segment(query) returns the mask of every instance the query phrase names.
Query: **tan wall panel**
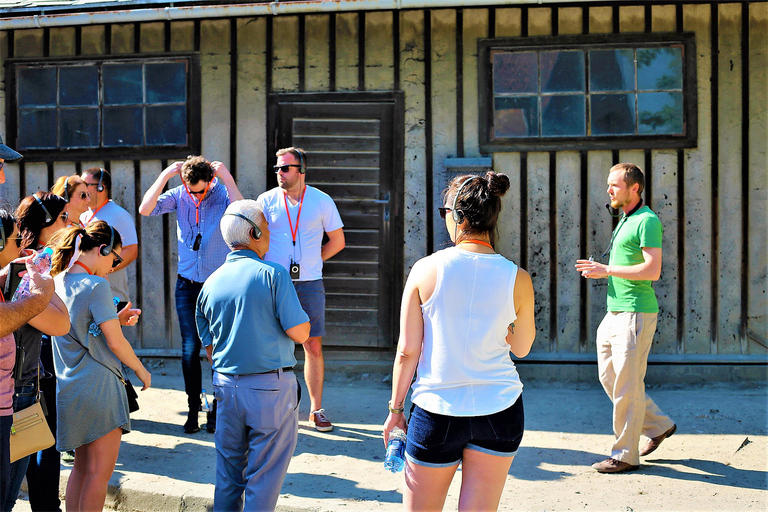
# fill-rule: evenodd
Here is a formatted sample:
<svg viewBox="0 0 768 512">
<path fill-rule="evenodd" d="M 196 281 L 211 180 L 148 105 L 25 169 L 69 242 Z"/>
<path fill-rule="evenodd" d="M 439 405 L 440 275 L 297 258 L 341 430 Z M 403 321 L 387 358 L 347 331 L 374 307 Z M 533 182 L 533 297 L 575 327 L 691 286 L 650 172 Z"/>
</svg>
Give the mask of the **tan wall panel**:
<svg viewBox="0 0 768 512">
<path fill-rule="evenodd" d="M 673 5 L 652 5 L 652 30 L 655 32 L 674 32 L 676 29 L 676 7 Z"/>
<path fill-rule="evenodd" d="M 718 173 L 718 229 L 716 234 L 718 245 L 718 308 L 719 330 L 717 338 L 717 353 L 741 353 L 740 327 L 741 311 L 741 265 L 733 265 L 735 255 L 742 254 L 742 175 L 741 163 L 742 147 L 741 135 L 742 115 L 741 4 L 724 4 L 719 7 L 719 25 L 718 128 L 719 150 Z M 746 353 L 746 343 L 743 348 Z"/>
<path fill-rule="evenodd" d="M 426 215 L 426 160 L 424 75 L 424 42 L 423 37 L 424 11 L 400 12 L 400 65 L 401 89 L 405 92 L 404 135 L 404 271 L 406 276 L 412 265 L 420 258 L 426 255 L 427 238 L 424 219 Z"/>
<path fill-rule="evenodd" d="M 53 183 L 55 183 L 58 178 L 64 176 L 71 176 L 76 174 L 76 167 L 75 162 L 65 161 L 63 162 L 54 162 L 54 168 Z"/>
<path fill-rule="evenodd" d="M 83 55 L 99 55 L 104 54 L 106 50 L 105 39 L 105 25 L 89 25 L 81 27 L 81 50 Z"/>
<path fill-rule="evenodd" d="M 537 335 L 537 351 L 544 352 L 549 352 L 553 349 L 550 345 L 550 311 L 551 307 L 550 292 L 550 282 L 553 277 L 550 271 L 550 236 L 549 213 L 550 198 L 549 175 L 549 153 L 542 152 L 528 153 L 527 189 L 528 197 L 528 231 L 526 235 L 528 247 L 528 270 L 533 277 L 534 290 L 537 297 L 535 312 L 535 316 Z"/>
<path fill-rule="evenodd" d="M 529 36 L 546 36 L 552 34 L 552 23 L 553 9 L 549 8 L 533 8 L 529 10 L 529 22 L 528 26 Z"/>
<path fill-rule="evenodd" d="M 201 109 L 202 141 L 202 154 L 211 161 L 222 161 L 225 165 L 230 166 L 230 54 L 230 29 L 229 20 L 201 21 L 201 94 L 203 99 Z"/>
<path fill-rule="evenodd" d="M 653 353 L 675 354 L 677 349 L 677 339 L 678 275 L 679 263 L 677 253 L 679 244 L 685 243 L 679 237 L 677 220 L 678 197 L 677 176 L 677 154 L 675 150 L 652 151 L 652 177 L 646 184 L 653 189 L 651 209 L 658 215 L 663 227 L 662 264 L 661 278 L 653 284 L 659 305 L 659 313 L 656 333 L 652 349 Z"/>
<path fill-rule="evenodd" d="M 520 232 L 521 221 L 520 166 L 520 153 L 494 153 L 493 158 L 494 172 L 508 174 L 510 180 L 510 189 L 502 199 L 502 208 L 499 218 L 498 226 L 499 236 L 496 246 L 498 252 L 518 264 L 522 263 L 520 259 L 521 245 L 524 240 L 524 234 Z"/>
<path fill-rule="evenodd" d="M 298 59 L 298 16 L 273 17 L 273 92 L 296 92 L 299 86 Z"/>
<path fill-rule="evenodd" d="M 358 46 L 358 13 L 341 13 L 337 15 L 336 22 L 336 88 L 341 91 L 348 90 L 358 90 L 358 67 L 359 63 Z"/>
<path fill-rule="evenodd" d="M 612 21 L 613 19 L 611 7 L 590 7 L 588 11 L 589 13 L 589 33 L 608 33 L 612 32 Z"/>
<path fill-rule="evenodd" d="M 589 257 L 583 253 L 587 249 L 580 247 L 580 237 L 585 227 L 581 225 L 579 185 L 581 177 L 581 161 L 579 152 L 563 152 L 557 153 L 556 164 L 556 189 L 550 192 L 551 204 L 556 205 L 556 220 L 557 260 L 556 275 L 551 277 L 557 280 L 557 351 L 562 352 L 578 353 L 580 348 L 580 286 L 581 275 L 573 268 L 577 259 Z M 549 212 L 545 210 L 539 214 L 545 217 Z"/>
<path fill-rule="evenodd" d="M 150 53 L 155 52 L 163 52 L 165 48 L 165 32 L 164 30 L 165 24 L 161 22 L 155 23 L 144 23 L 140 25 L 140 48 L 142 52 Z"/>
<path fill-rule="evenodd" d="M 50 38 L 50 57 L 72 56 L 76 54 L 75 43 L 75 27 L 56 27 L 49 30 Z"/>
<path fill-rule="evenodd" d="M 712 54 L 710 8 L 706 5 L 686 5 L 683 9 L 683 30 L 695 32 L 697 48 L 698 112 L 698 148 L 686 150 L 685 169 L 686 182 L 684 199 L 686 220 L 684 237 L 685 241 L 685 312 L 683 336 L 686 354 L 710 354 L 710 320 L 713 313 L 711 295 L 711 215 L 712 211 L 711 196 L 711 139 L 711 58 Z"/>
<path fill-rule="evenodd" d="M 644 32 L 645 22 L 644 6 L 636 5 L 634 6 L 621 6 L 619 9 L 619 22 L 620 32 L 624 33 L 639 32 Z"/>
<path fill-rule="evenodd" d="M 194 21 L 178 21 L 171 23 L 171 52 L 188 52 L 194 50 Z"/>
<path fill-rule="evenodd" d="M 607 264 L 609 256 L 602 257 L 603 252 L 609 247 L 612 230 L 612 220 L 603 206 L 607 201 L 606 184 L 609 171 L 613 164 L 611 151 L 590 151 L 587 158 L 588 177 L 587 182 L 587 256 L 592 256 L 597 261 Z M 606 312 L 607 279 L 589 279 L 587 289 L 587 352 L 595 352 L 595 339 L 597 328 Z"/>
<path fill-rule="evenodd" d="M 238 45 L 237 132 L 237 184 L 245 198 L 256 198 L 266 188 L 266 166 L 269 159 L 266 153 L 266 107 L 267 103 L 265 74 L 266 62 L 266 19 L 262 17 L 251 19 L 238 19 Z"/>
<path fill-rule="evenodd" d="M 522 16 L 520 8 L 501 8 L 496 10 L 496 28 L 495 33 L 496 37 L 518 37 L 522 34 L 521 21 Z"/>
<path fill-rule="evenodd" d="M 330 87 L 330 73 L 329 54 L 330 36 L 329 31 L 330 15 L 318 15 L 316 16 L 306 16 L 305 21 L 305 91 L 328 91 Z"/>
<path fill-rule="evenodd" d="M 392 13 L 384 11 L 365 13 L 365 90 L 392 90 L 394 72 L 393 65 L 393 32 Z"/>
<path fill-rule="evenodd" d="M 113 24 L 111 30 L 112 34 L 111 53 L 116 54 L 121 54 L 132 53 L 134 49 L 134 40 L 135 36 L 133 24 Z"/>
<path fill-rule="evenodd" d="M 48 175 L 47 164 L 40 162 L 30 162 L 25 165 L 26 188 L 23 192 L 24 197 L 35 193 L 39 191 L 48 191 Z"/>
<path fill-rule="evenodd" d="M 768 224 L 765 220 L 765 214 L 768 210 L 768 133 L 768 50 L 768 3 L 760 2 L 749 6 L 749 56 L 750 62 L 749 85 L 749 194 L 748 199 L 751 212 L 760 212 L 749 216 L 748 247 L 749 266 L 748 270 L 748 331 L 762 336 L 762 343 L 766 343 L 768 336 L 768 284 Z M 768 350 L 754 341 L 749 341 L 749 352 L 753 354 L 766 354 Z"/>
<path fill-rule="evenodd" d="M 488 37 L 488 9 L 464 9 L 463 14 L 463 75 L 462 79 L 463 87 L 463 131 L 464 157 L 480 157 L 478 124 L 479 114 L 478 97 L 478 39 Z"/>
<path fill-rule="evenodd" d="M 583 9 L 576 7 L 558 8 L 558 26 L 560 35 L 578 34 L 582 34 L 583 14 Z"/>
<path fill-rule="evenodd" d="M 0 186 L 0 201 L 6 202 L 11 211 L 15 209 L 23 195 L 20 189 L 20 165 L 17 163 L 9 163 L 4 166 L 3 170 L 5 174 L 6 179 L 5 183 Z"/>
<path fill-rule="evenodd" d="M 43 29 L 29 29 L 27 30 L 19 30 L 13 32 L 14 38 L 14 57 L 18 58 L 33 57 L 38 57 L 44 55 L 44 48 Z"/>
</svg>

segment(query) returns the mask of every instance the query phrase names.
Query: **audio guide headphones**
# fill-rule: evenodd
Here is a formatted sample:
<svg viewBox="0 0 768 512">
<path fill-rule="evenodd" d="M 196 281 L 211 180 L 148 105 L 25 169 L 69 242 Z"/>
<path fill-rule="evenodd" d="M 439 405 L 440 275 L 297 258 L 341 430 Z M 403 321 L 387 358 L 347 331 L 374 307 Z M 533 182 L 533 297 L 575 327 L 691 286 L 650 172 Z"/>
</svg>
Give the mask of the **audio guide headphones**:
<svg viewBox="0 0 768 512">
<path fill-rule="evenodd" d="M 107 246 L 103 246 L 100 250 L 100 254 L 103 256 L 107 256 L 111 253 L 113 249 L 114 239 L 114 228 L 111 226 L 109 226 L 110 230 L 110 241 L 108 245 Z"/>
<path fill-rule="evenodd" d="M 102 168 L 99 169 L 100 173 L 100 176 L 99 181 L 96 187 L 97 192 L 102 192 L 104 191 L 104 187 L 103 183 L 102 183 L 105 170 Z"/>
<path fill-rule="evenodd" d="M 249 223 L 252 227 L 250 234 L 252 238 L 256 240 L 260 239 L 262 233 L 260 229 L 255 222 L 243 215 L 239 213 L 226 213 L 223 215 L 235 216 L 240 218 L 244 220 Z"/>
<path fill-rule="evenodd" d="M 300 168 L 299 172 L 302 174 L 305 174 L 307 169 L 306 164 L 306 158 L 304 153 L 303 150 L 297 149 L 299 148 L 294 148 L 294 151 L 298 154 L 300 163 Z"/>
<path fill-rule="evenodd" d="M 33 196 L 37 202 L 41 207 L 43 210 L 45 214 L 44 226 L 46 227 L 51 225 L 52 223 L 53 225 L 54 220 L 50 213 L 44 205 L 40 198 L 38 196 L 36 192 Z"/>
<path fill-rule="evenodd" d="M 464 213 L 461 211 L 456 209 L 457 202 L 459 195 L 463 188 L 467 183 L 475 178 L 475 176 L 471 176 L 463 181 L 458 188 L 454 198 L 451 210 L 453 220 L 456 224 L 460 224 L 465 218 Z"/>
<path fill-rule="evenodd" d="M 65 179 L 64 186 L 64 195 L 63 197 L 67 203 L 69 202 L 68 183 L 69 176 L 68 175 Z"/>
</svg>

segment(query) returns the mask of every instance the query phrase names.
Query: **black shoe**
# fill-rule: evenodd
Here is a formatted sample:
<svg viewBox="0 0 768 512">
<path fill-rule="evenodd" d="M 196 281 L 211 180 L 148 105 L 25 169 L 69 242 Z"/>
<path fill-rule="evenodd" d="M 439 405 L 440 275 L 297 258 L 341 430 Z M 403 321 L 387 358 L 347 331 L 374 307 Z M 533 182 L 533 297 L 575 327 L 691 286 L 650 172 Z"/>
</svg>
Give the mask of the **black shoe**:
<svg viewBox="0 0 768 512">
<path fill-rule="evenodd" d="M 200 431 L 200 427 L 198 424 L 198 410 L 193 410 L 195 411 L 190 410 L 188 414 L 188 418 L 183 427 L 184 432 L 188 434 L 196 433 L 196 432 Z"/>
</svg>

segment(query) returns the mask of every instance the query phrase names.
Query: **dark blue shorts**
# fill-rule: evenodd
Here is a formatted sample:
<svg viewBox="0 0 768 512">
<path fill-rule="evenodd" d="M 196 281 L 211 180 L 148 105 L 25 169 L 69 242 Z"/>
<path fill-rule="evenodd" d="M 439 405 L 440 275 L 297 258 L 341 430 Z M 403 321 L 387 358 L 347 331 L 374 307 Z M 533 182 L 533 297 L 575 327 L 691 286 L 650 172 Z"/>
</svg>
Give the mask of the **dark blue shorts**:
<svg viewBox="0 0 768 512">
<path fill-rule="evenodd" d="M 323 279 L 312 281 L 294 281 L 293 283 L 303 309 L 309 317 L 310 321 L 310 337 L 321 337 L 326 334 L 325 327 L 325 308 L 326 300 Z"/>
<path fill-rule="evenodd" d="M 447 416 L 428 412 L 415 405 L 412 406 L 408 424 L 406 456 L 414 464 L 430 467 L 449 467 L 458 464 L 462 459 L 463 449 L 471 449 L 497 456 L 508 457 L 515 456 L 523 436 L 524 424 L 523 400 L 521 395 L 513 405 L 500 412 L 484 416 L 465 417 Z"/>
</svg>

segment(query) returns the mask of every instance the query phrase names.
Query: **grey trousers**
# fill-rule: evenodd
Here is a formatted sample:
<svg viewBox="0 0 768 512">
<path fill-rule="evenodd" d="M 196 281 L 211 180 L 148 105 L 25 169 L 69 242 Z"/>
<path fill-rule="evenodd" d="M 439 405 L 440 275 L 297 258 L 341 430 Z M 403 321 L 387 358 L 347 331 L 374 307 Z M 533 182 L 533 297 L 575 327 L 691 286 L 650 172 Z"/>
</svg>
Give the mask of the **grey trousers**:
<svg viewBox="0 0 768 512">
<path fill-rule="evenodd" d="M 280 373 L 241 375 L 229 375 L 214 373 L 213 382 L 215 396 L 218 402 L 217 426 L 214 438 L 216 450 L 216 478 L 214 500 L 214 511 L 241 511 L 274 510 L 298 438 L 298 382 L 293 372 Z"/>
</svg>

